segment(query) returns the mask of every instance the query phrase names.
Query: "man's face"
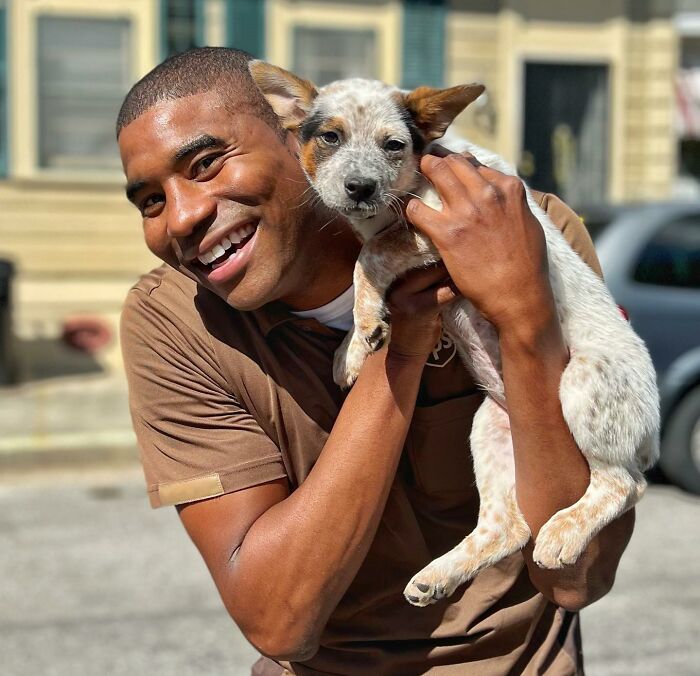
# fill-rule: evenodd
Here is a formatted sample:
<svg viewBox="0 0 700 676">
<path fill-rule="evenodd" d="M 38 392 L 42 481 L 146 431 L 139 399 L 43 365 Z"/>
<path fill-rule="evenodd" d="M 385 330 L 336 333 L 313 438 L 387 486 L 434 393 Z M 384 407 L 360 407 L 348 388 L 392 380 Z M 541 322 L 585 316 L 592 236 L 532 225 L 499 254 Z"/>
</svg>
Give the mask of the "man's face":
<svg viewBox="0 0 700 676">
<path fill-rule="evenodd" d="M 318 253 L 313 251 L 313 237 L 304 236 L 316 219 L 311 212 L 308 183 L 292 150 L 291 133 L 285 143 L 266 123 L 249 112 L 233 113 L 222 102 L 221 94 L 214 90 L 174 100 L 158 103 L 122 129 L 118 140 L 127 181 L 127 196 L 141 212 L 147 246 L 160 259 L 191 276 L 238 309 L 249 310 L 285 296 L 304 283 L 304 270 Z"/>
</svg>

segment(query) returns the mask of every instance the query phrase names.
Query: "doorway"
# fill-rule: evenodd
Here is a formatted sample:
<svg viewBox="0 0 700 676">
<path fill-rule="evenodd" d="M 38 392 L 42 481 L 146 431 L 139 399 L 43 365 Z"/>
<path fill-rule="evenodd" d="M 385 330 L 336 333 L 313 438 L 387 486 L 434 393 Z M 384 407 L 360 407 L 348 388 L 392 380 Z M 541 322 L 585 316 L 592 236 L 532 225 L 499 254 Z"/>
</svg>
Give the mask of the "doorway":
<svg viewBox="0 0 700 676">
<path fill-rule="evenodd" d="M 576 206 L 603 202 L 607 199 L 609 151 L 609 123 L 608 65 L 592 65 L 537 63 L 530 62 L 525 65 L 523 150 L 519 167 L 520 174 L 534 189 L 555 193 L 571 205 Z"/>
</svg>

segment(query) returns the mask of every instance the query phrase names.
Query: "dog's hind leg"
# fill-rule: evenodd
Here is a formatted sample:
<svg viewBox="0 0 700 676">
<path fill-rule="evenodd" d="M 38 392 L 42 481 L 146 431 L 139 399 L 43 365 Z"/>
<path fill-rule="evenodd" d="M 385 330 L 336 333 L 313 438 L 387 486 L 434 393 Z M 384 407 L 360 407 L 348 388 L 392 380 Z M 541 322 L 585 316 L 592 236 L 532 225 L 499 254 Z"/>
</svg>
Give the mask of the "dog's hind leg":
<svg viewBox="0 0 700 676">
<path fill-rule="evenodd" d="M 657 455 L 658 399 L 654 386 L 653 368 L 642 352 L 633 360 L 630 352 L 620 355 L 607 354 L 599 349 L 575 349 L 561 379 L 560 394 L 563 415 L 574 438 L 590 466 L 590 483 L 583 497 L 573 505 L 558 512 L 540 529 L 535 542 L 533 558 L 538 565 L 544 568 L 554 569 L 575 563 L 595 535 L 605 526 L 637 502 L 643 494 L 646 483 L 641 471 L 650 465 Z"/>
<path fill-rule="evenodd" d="M 642 473 L 635 471 L 631 472 L 622 467 L 609 465 L 590 459 L 590 483 L 585 493 L 575 504 L 556 513 L 541 528 L 536 539 L 532 558 L 541 568 L 556 569 L 575 563 L 590 542 L 604 527 L 623 513 L 641 499 L 646 487 L 646 481 Z"/>
<path fill-rule="evenodd" d="M 405 588 L 404 595 L 412 605 L 425 606 L 452 594 L 458 586 L 473 578 L 479 571 L 499 561 L 522 548 L 530 539 L 530 530 L 516 504 L 514 486 L 514 464 L 510 426 L 507 413 L 488 397 L 481 405 L 474 418 L 471 437 L 471 448 L 480 500 L 479 518 L 475 530 L 452 550 L 435 560 L 414 576 Z"/>
</svg>

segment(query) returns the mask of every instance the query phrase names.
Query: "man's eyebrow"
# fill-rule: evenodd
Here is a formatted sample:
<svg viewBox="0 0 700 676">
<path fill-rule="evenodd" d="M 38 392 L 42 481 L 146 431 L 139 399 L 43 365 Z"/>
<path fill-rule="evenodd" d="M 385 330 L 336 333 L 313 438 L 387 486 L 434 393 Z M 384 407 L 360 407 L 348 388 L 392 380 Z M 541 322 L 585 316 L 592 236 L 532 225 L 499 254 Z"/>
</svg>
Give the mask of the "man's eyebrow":
<svg viewBox="0 0 700 676">
<path fill-rule="evenodd" d="M 174 162 L 176 163 L 182 160 L 189 155 L 208 148 L 219 147 L 225 146 L 226 142 L 220 138 L 214 137 L 208 134 L 203 134 L 193 139 L 182 146 L 177 150 L 173 158 Z"/>
<path fill-rule="evenodd" d="M 142 180 L 138 180 L 127 183 L 125 190 L 127 199 L 133 203 L 135 195 L 146 185 L 146 182 Z"/>
<path fill-rule="evenodd" d="M 206 134 L 202 134 L 181 146 L 175 153 L 173 157 L 173 162 L 177 163 L 189 155 L 208 148 L 218 147 L 222 147 L 227 144 L 223 139 Z M 147 182 L 143 180 L 136 180 L 127 183 L 125 190 L 127 199 L 133 203 L 135 196 L 140 190 L 144 188 Z"/>
</svg>

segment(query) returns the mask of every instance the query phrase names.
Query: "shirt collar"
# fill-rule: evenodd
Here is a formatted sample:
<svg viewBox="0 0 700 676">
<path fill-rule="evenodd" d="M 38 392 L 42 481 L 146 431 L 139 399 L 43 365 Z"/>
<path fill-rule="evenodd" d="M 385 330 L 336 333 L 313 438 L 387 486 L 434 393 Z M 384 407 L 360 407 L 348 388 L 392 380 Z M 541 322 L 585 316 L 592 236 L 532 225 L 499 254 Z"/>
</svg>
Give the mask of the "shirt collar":
<svg viewBox="0 0 700 676">
<path fill-rule="evenodd" d="M 296 326 L 303 330 L 330 336 L 336 337 L 343 333 L 335 329 L 328 327 L 312 318 L 300 318 L 292 314 L 287 306 L 281 302 L 275 301 L 250 312 L 255 318 L 262 333 L 266 338 L 274 330 L 285 324 L 291 322 Z"/>
</svg>

